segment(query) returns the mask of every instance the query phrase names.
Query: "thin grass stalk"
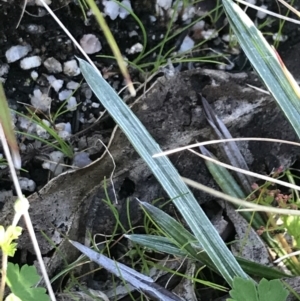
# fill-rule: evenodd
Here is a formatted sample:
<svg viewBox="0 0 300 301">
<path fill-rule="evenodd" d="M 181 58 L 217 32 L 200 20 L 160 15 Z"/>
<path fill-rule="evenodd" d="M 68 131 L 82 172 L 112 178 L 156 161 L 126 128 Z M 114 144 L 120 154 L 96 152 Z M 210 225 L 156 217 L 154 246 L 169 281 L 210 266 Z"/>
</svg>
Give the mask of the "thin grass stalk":
<svg viewBox="0 0 300 301">
<path fill-rule="evenodd" d="M 23 196 L 16 172 L 13 166 L 13 162 L 6 139 L 4 134 L 3 129 L 0 122 L 0 139 L 2 143 L 4 151 L 10 170 L 13 181 L 18 197 L 17 205 L 15 205 L 15 209 L 17 207 L 21 207 L 21 211 L 17 210 L 16 209 L 17 213 L 14 218 L 12 225 L 16 226 L 22 213 L 23 217 L 24 215 L 25 222 L 30 235 L 33 246 L 38 260 L 42 274 L 44 278 L 48 291 L 50 297 L 52 301 L 57 301 L 49 279 L 45 266 L 35 234 L 31 221 L 28 211 L 29 205 L 28 200 Z"/>
</svg>

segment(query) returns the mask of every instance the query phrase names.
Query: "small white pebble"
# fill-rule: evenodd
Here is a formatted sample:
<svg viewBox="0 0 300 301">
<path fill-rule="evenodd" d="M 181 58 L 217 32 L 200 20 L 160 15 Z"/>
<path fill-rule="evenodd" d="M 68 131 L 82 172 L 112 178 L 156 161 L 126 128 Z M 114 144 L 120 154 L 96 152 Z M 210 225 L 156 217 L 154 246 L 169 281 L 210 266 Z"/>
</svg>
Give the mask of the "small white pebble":
<svg viewBox="0 0 300 301">
<path fill-rule="evenodd" d="M 267 13 L 265 12 L 263 12 L 259 10 L 257 10 L 256 17 L 259 19 L 264 19 L 267 15 Z M 265 9 L 269 8 L 265 5 L 261 5 L 260 8 Z"/>
<path fill-rule="evenodd" d="M 52 57 L 46 59 L 43 64 L 48 71 L 48 72 L 53 73 L 58 73 L 62 72 L 62 66 L 60 62 L 56 59 Z"/>
<path fill-rule="evenodd" d="M 77 107 L 77 102 L 76 98 L 72 96 L 72 97 L 69 98 L 67 104 L 67 110 L 72 111 L 76 111 Z"/>
<path fill-rule="evenodd" d="M 194 16 L 196 11 L 194 6 L 190 6 L 185 8 L 181 17 L 183 19 L 181 20 L 185 22 L 189 21 L 189 23 Z"/>
<path fill-rule="evenodd" d="M 91 98 L 93 94 L 92 90 L 88 87 L 87 86 L 84 90 L 84 94 L 86 98 L 87 99 L 91 99 Z"/>
<path fill-rule="evenodd" d="M 50 75 L 46 77 L 48 78 L 47 79 L 49 83 L 50 84 L 51 84 L 56 80 L 55 76 L 51 75 Z"/>
<path fill-rule="evenodd" d="M 16 61 L 26 56 L 32 49 L 30 45 L 24 45 L 26 46 L 18 45 L 17 46 L 13 46 L 6 51 L 5 55 L 8 62 L 9 63 L 15 62 Z"/>
<path fill-rule="evenodd" d="M 76 76 L 80 74 L 80 69 L 77 64 L 77 62 L 74 58 L 74 60 L 71 60 L 64 63 L 63 71 L 66 75 L 71 76 L 71 77 Z"/>
<path fill-rule="evenodd" d="M 205 25 L 205 21 L 202 20 L 198 22 L 193 25 L 192 30 L 202 30 L 203 29 Z"/>
<path fill-rule="evenodd" d="M 81 122 L 83 125 L 86 121 L 86 120 L 84 116 L 84 114 L 85 113 L 81 112 L 80 111 L 78 119 L 80 123 Z"/>
<path fill-rule="evenodd" d="M 18 122 L 19 128 L 29 133 L 34 133 L 36 130 L 36 124 L 32 122 L 31 121 L 31 120 L 27 118 L 22 116 L 18 116 Z"/>
<path fill-rule="evenodd" d="M 68 123 L 65 123 L 65 127 L 64 130 L 71 134 L 72 134 L 72 131 L 70 122 L 66 122 Z"/>
<path fill-rule="evenodd" d="M 67 123 L 61 123 L 55 124 L 55 128 L 58 132 L 59 136 L 63 138 L 64 139 L 66 139 L 70 137 L 72 133 L 71 125 L 68 121 Z"/>
<path fill-rule="evenodd" d="M 93 54 L 99 52 L 102 48 L 102 46 L 99 40 L 95 35 L 91 34 L 87 34 L 83 36 L 80 41 L 80 44 L 84 50 L 87 54 Z"/>
<path fill-rule="evenodd" d="M 27 32 L 31 34 L 40 34 L 45 32 L 45 30 L 44 26 L 35 24 L 29 24 L 25 25 L 25 27 L 26 32 Z"/>
<path fill-rule="evenodd" d="M 64 82 L 62 81 L 64 80 L 59 80 L 61 79 L 57 80 L 56 80 L 51 83 L 51 85 L 56 92 L 58 92 L 62 87 Z"/>
<path fill-rule="evenodd" d="M 143 48 L 143 45 L 141 43 L 137 43 L 131 47 L 127 52 L 129 54 L 139 53 L 142 52 Z"/>
<path fill-rule="evenodd" d="M 53 152 L 49 154 L 50 160 L 55 162 L 57 163 L 61 161 L 61 160 L 64 156 L 64 154 L 62 152 L 58 151 L 53 151 Z"/>
<path fill-rule="evenodd" d="M 125 19 L 130 13 L 125 9 L 122 7 L 120 7 L 119 10 L 119 16 L 121 19 Z M 129 11 L 133 11 L 132 10 L 131 2 L 128 0 L 124 0 L 120 3 L 123 4 Z"/>
<path fill-rule="evenodd" d="M 31 100 L 31 105 L 32 103 L 33 107 L 44 112 L 48 112 L 50 108 L 52 100 L 47 94 L 43 94 L 41 91 L 41 90 L 38 89 L 33 91 L 33 95 L 30 96 Z"/>
<path fill-rule="evenodd" d="M 5 75 L 8 74 L 10 68 L 8 64 L 3 64 L 1 65 L 0 66 L 0 77 Z"/>
<path fill-rule="evenodd" d="M 118 17 L 119 13 L 119 6 L 116 2 L 112 1 L 105 1 L 104 3 L 103 1 L 104 9 L 104 13 L 112 19 L 110 20 L 114 20 Z"/>
<path fill-rule="evenodd" d="M 91 105 L 91 107 L 95 108 L 99 108 L 100 107 L 100 103 L 93 102 Z"/>
<path fill-rule="evenodd" d="M 178 52 L 181 53 L 191 50 L 194 46 L 195 42 L 188 36 L 186 36 L 183 41 Z"/>
<path fill-rule="evenodd" d="M 48 76 L 47 75 L 47 79 L 52 88 L 57 92 L 62 88 L 64 81 L 62 80 L 58 80 L 52 75 Z"/>
<path fill-rule="evenodd" d="M 172 0 L 157 0 L 157 2 L 156 2 L 158 6 L 159 6 L 165 10 L 167 10 L 171 8 L 172 4 Z"/>
<path fill-rule="evenodd" d="M 71 134 L 69 132 L 65 131 L 59 131 L 58 133 L 59 137 L 63 139 L 64 140 L 68 140 L 71 136 Z"/>
<path fill-rule="evenodd" d="M 38 67 L 41 65 L 41 58 L 38 56 L 30 56 L 32 57 L 27 57 L 21 60 L 20 65 L 21 68 L 25 70 L 26 70 Z"/>
<path fill-rule="evenodd" d="M 36 186 L 35 182 L 32 180 L 25 177 L 20 177 L 18 178 L 20 186 L 22 191 L 26 191 L 33 192 L 35 190 Z"/>
<path fill-rule="evenodd" d="M 33 70 L 31 73 L 31 78 L 35 81 L 36 81 L 38 77 L 38 73 L 37 72 Z"/>
<path fill-rule="evenodd" d="M 128 34 L 130 38 L 134 36 L 138 36 L 138 35 L 137 31 L 133 30 L 128 33 Z"/>
<path fill-rule="evenodd" d="M 58 97 L 59 95 L 59 100 L 62 101 L 66 100 L 67 99 L 72 96 L 73 91 L 69 90 L 63 90 L 59 93 Z"/>
<path fill-rule="evenodd" d="M 49 162 L 45 162 L 42 164 L 42 168 L 51 170 L 54 174 L 56 176 L 62 173 L 64 168 L 63 166 L 58 163 L 63 163 L 64 154 L 62 152 L 58 151 L 54 151 L 49 154 L 49 160 L 52 161 L 53 161 L 53 163 Z"/>
<path fill-rule="evenodd" d="M 55 129 L 58 131 L 63 131 L 65 128 L 65 123 L 57 123 L 59 124 L 55 124 Z"/>
<path fill-rule="evenodd" d="M 156 22 L 157 18 L 154 16 L 150 15 L 149 17 L 151 22 L 153 23 Z"/>
<path fill-rule="evenodd" d="M 79 89 L 77 88 L 81 85 L 80 84 L 74 81 L 71 81 L 67 83 L 67 89 L 74 90 Z"/>
<path fill-rule="evenodd" d="M 73 166 L 75 166 L 81 168 L 82 168 L 92 163 L 92 161 L 89 157 L 89 154 L 84 152 L 80 152 L 80 153 L 75 154 L 73 161 Z"/>
<path fill-rule="evenodd" d="M 205 31 L 202 31 L 202 35 L 205 40 L 208 40 L 213 39 L 217 37 L 218 37 L 218 32 L 214 29 L 209 29 Z"/>
</svg>

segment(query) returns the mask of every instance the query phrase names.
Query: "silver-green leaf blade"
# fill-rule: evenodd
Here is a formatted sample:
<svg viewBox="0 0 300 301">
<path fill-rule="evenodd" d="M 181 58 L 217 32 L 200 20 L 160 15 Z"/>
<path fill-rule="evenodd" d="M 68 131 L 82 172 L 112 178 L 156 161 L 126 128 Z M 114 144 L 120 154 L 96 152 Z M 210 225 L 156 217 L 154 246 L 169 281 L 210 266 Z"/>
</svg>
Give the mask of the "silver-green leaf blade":
<svg viewBox="0 0 300 301">
<path fill-rule="evenodd" d="M 164 156 L 157 158 L 152 157 L 155 153 L 160 153 L 161 149 L 138 119 L 107 82 L 102 77 L 99 72 L 86 62 L 80 59 L 79 60 L 81 71 L 90 87 L 106 109 L 122 130 L 138 153 L 147 164 L 155 176 L 181 213 L 200 244 L 210 257 L 212 261 L 218 268 L 221 274 L 230 286 L 235 276 L 249 278 L 239 265 L 232 254 L 228 249 L 192 194 L 187 185 L 183 182 L 178 173 L 168 158 Z"/>
<path fill-rule="evenodd" d="M 244 51 L 247 57 L 256 71 L 293 127 L 299 138 L 300 136 L 300 100 L 283 71 L 274 50 L 270 46 L 261 33 L 255 26 L 251 20 L 241 8 L 231 0 L 223 0 L 223 4 L 227 17 L 240 45 Z"/>
</svg>

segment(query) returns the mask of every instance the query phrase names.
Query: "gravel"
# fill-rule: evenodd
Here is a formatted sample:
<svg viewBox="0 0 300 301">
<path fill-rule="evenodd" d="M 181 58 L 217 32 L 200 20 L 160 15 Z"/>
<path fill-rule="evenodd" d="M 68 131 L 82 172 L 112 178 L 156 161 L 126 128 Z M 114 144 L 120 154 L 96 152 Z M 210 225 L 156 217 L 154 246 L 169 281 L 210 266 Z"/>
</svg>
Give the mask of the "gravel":
<svg viewBox="0 0 300 301">
<path fill-rule="evenodd" d="M 32 69 L 40 66 L 41 64 L 41 58 L 38 56 L 30 56 L 32 57 L 27 57 L 21 60 L 20 65 L 21 68 L 25 70 Z"/>
<path fill-rule="evenodd" d="M 51 57 L 47 59 L 43 63 L 48 72 L 53 73 L 61 73 L 62 71 L 62 66 L 60 62 L 56 59 L 52 57 Z"/>
<path fill-rule="evenodd" d="M 91 34 L 87 34 L 83 36 L 80 41 L 80 44 L 84 51 L 88 54 L 93 54 L 99 52 L 102 48 L 102 46 L 99 40 L 95 35 Z"/>
<path fill-rule="evenodd" d="M 17 61 L 22 58 L 26 56 L 32 49 L 30 45 L 24 45 L 26 46 L 19 45 L 15 45 L 17 46 L 13 46 L 6 51 L 5 55 L 8 63 L 11 63 Z"/>
</svg>

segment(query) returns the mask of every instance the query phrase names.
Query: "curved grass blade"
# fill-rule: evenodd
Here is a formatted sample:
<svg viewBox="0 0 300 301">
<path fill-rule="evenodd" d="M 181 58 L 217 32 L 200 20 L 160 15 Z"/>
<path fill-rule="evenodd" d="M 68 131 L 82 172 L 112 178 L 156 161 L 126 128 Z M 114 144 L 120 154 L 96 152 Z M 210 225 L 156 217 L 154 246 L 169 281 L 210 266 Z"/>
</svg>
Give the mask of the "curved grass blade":
<svg viewBox="0 0 300 301">
<path fill-rule="evenodd" d="M 188 256 L 189 259 L 196 260 L 190 254 L 173 244 L 168 238 L 159 236 L 152 235 L 134 234 L 124 236 L 134 242 L 144 246 L 152 250 L 169 254 L 180 257 L 184 257 Z M 269 267 L 247 260 L 240 257 L 236 257 L 236 259 L 243 268 L 249 275 L 263 278 L 271 280 L 272 279 L 278 279 L 286 277 L 293 277 L 285 273 L 274 268 Z M 202 258 L 206 258 L 210 268 L 212 264 L 209 258 L 205 252 L 202 252 L 198 254 L 201 254 Z M 200 257 L 199 261 L 203 263 Z"/>
<path fill-rule="evenodd" d="M 141 157 L 146 163 L 180 212 L 201 245 L 230 286 L 235 276 L 248 278 L 248 276 L 241 268 L 201 208 L 199 204 L 185 183 L 183 182 L 178 173 L 168 158 L 164 156 L 157 158 L 153 158 L 153 155 L 161 152 L 161 149 L 138 119 L 112 88 L 92 66 L 83 60 L 79 59 L 81 71 L 90 87 L 106 109 L 122 130 Z"/>
<path fill-rule="evenodd" d="M 236 36 L 247 57 L 262 80 L 293 127 L 299 138 L 300 136 L 300 100 L 289 79 L 286 75 L 275 52 L 267 42 L 261 33 L 242 9 L 231 0 L 223 0 L 223 5 L 229 21 Z"/>
</svg>

